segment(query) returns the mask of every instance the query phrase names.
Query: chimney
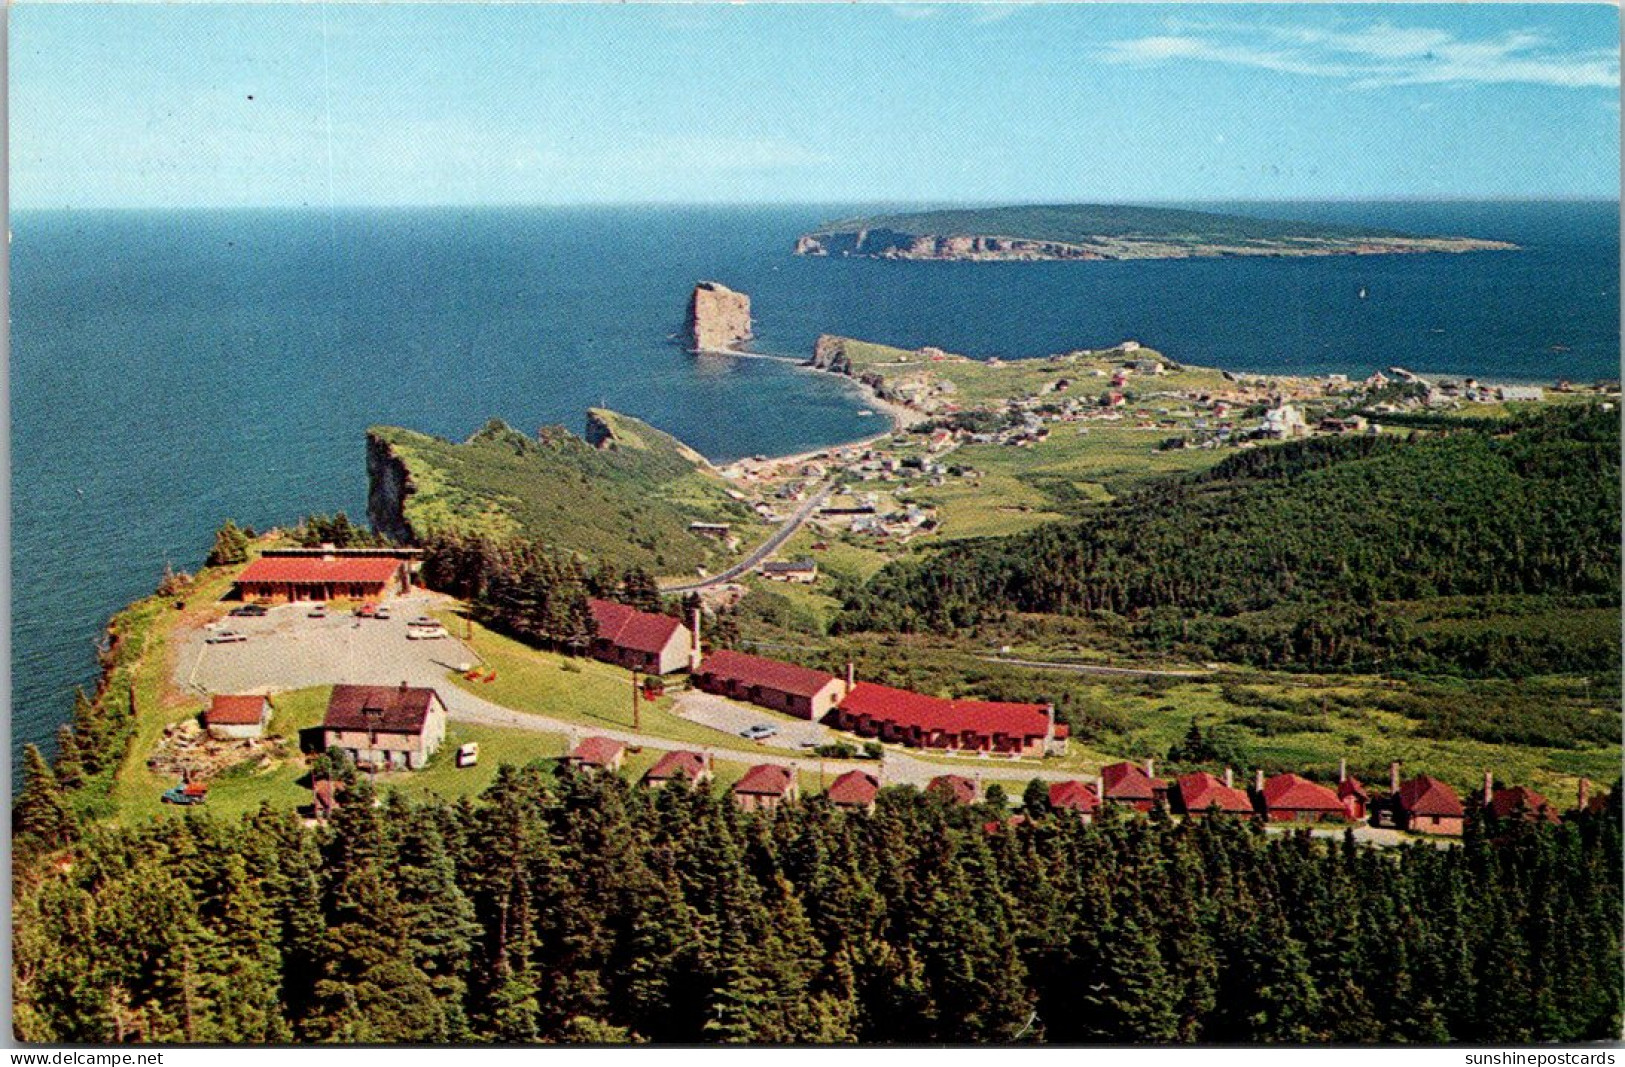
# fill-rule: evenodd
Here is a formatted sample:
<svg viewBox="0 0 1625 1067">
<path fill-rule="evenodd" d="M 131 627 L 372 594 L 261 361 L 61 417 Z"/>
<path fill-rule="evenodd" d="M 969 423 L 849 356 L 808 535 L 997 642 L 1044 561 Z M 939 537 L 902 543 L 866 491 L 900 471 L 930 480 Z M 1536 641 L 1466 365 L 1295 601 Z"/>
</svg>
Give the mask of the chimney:
<svg viewBox="0 0 1625 1067">
<path fill-rule="evenodd" d="M 407 681 L 403 679 L 400 683 L 399 688 L 402 693 L 403 693 L 408 689 L 408 685 Z"/>
<path fill-rule="evenodd" d="M 1145 774 L 1149 777 L 1155 778 L 1155 760 L 1149 758 L 1145 761 L 1144 768 Z"/>
<path fill-rule="evenodd" d="M 1588 778 L 1583 777 L 1579 779 L 1577 790 L 1577 807 L 1582 811 L 1586 808 L 1589 798 L 1590 783 Z"/>
<path fill-rule="evenodd" d="M 1483 801 L 1487 806 L 1491 801 L 1493 797 L 1493 776 L 1491 771 L 1485 769 L 1483 779 Z"/>
<path fill-rule="evenodd" d="M 1224 783 L 1227 788 L 1233 788 L 1233 769 L 1227 765 L 1224 770 Z"/>
<path fill-rule="evenodd" d="M 849 693 L 855 685 L 855 665 L 850 659 L 846 664 L 846 686 Z"/>
<path fill-rule="evenodd" d="M 1397 794 L 1400 788 L 1400 765 L 1398 761 L 1393 761 L 1390 765 L 1390 792 Z"/>
<path fill-rule="evenodd" d="M 336 547 L 334 543 L 330 542 L 323 542 L 320 547 L 322 553 L 321 558 L 325 561 L 333 561 L 336 557 Z"/>
<path fill-rule="evenodd" d="M 1265 777 L 1262 768 L 1255 769 L 1255 790 L 1261 794 L 1264 789 L 1264 785 Z"/>
<path fill-rule="evenodd" d="M 1346 757 L 1340 759 L 1339 776 L 1339 784 L 1347 780 L 1347 776 Z"/>
<path fill-rule="evenodd" d="M 701 608 L 695 607 L 691 614 L 691 646 L 689 658 L 689 668 L 691 673 L 699 670 L 702 659 L 701 638 Z"/>
</svg>

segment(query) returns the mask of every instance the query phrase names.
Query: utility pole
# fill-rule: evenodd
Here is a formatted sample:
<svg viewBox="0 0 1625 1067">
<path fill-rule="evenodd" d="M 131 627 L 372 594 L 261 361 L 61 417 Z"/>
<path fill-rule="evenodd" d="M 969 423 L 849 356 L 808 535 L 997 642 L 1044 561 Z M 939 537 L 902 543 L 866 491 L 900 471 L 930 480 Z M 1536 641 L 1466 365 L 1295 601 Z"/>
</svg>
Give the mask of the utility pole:
<svg viewBox="0 0 1625 1067">
<path fill-rule="evenodd" d="M 631 674 L 632 684 L 632 719 L 634 732 L 641 733 L 641 718 L 640 697 L 637 672 L 634 667 Z"/>
</svg>

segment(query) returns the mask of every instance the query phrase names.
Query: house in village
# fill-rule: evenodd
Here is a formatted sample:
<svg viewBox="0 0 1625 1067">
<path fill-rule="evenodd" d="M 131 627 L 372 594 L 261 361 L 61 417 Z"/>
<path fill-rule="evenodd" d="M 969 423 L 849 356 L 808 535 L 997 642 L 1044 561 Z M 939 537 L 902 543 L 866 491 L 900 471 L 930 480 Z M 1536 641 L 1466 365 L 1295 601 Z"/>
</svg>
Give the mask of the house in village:
<svg viewBox="0 0 1625 1067">
<path fill-rule="evenodd" d="M 300 601 L 325 601 L 337 599 L 375 600 L 410 590 L 412 559 L 400 550 L 343 550 L 325 546 L 321 549 L 301 550 L 269 550 L 246 566 L 233 583 L 233 596 L 243 600 Z"/>
<path fill-rule="evenodd" d="M 1531 821 L 1559 822 L 1559 814 L 1553 805 L 1540 793 L 1525 786 L 1495 789 L 1492 775 L 1486 770 L 1482 801 L 1484 809 L 1501 821 L 1520 819 Z"/>
<path fill-rule="evenodd" d="M 626 746 L 620 742 L 600 736 L 592 736 L 584 739 L 563 758 L 563 762 L 574 769 L 595 772 L 599 771 L 618 772 L 624 764 Z"/>
<path fill-rule="evenodd" d="M 1129 762 L 1120 762 L 1103 767 L 1101 773 L 1101 793 L 1105 801 L 1129 807 L 1142 812 L 1148 812 L 1160 802 L 1166 803 L 1169 791 L 1169 784 L 1164 780 L 1154 777 L 1154 761 L 1147 760 L 1144 769 Z"/>
<path fill-rule="evenodd" d="M 807 584 L 815 582 L 818 575 L 818 566 L 814 560 L 804 558 L 791 561 L 769 561 L 762 564 L 760 570 L 763 576 L 771 580 Z"/>
<path fill-rule="evenodd" d="M 445 705 L 434 688 L 410 687 L 403 683 L 398 686 L 336 685 L 333 689 L 322 727 L 325 750 L 346 752 L 358 767 L 377 769 L 421 769 L 444 741 L 447 715 Z"/>
<path fill-rule="evenodd" d="M 713 780 L 713 774 L 710 757 L 697 752 L 682 750 L 666 752 L 645 774 L 644 784 L 652 788 L 664 787 L 669 784 L 675 784 L 690 788 L 708 784 Z"/>
<path fill-rule="evenodd" d="M 1068 780 L 1051 784 L 1048 788 L 1047 798 L 1050 808 L 1055 811 L 1066 811 L 1075 812 L 1084 823 L 1091 823 L 1101 802 L 1094 790 L 1083 782 L 1075 780 Z"/>
<path fill-rule="evenodd" d="M 1363 824 L 1368 818 L 1370 803 L 1369 793 L 1358 778 L 1347 774 L 1345 769 L 1341 774 L 1336 794 L 1343 805 L 1348 818 L 1352 821 Z"/>
<path fill-rule="evenodd" d="M 649 674 L 664 675 L 691 667 L 697 650 L 697 638 L 689 628 L 670 616 L 641 611 L 614 601 L 590 599 L 589 607 L 595 626 L 595 634 L 590 646 L 591 655 L 596 659 Z"/>
<path fill-rule="evenodd" d="M 1068 737 L 1068 726 L 1054 722 L 1053 706 L 1045 705 L 940 698 L 867 682 L 857 682 L 829 716 L 828 723 L 837 729 L 908 746 L 1037 758 L 1047 753 L 1064 753 Z"/>
<path fill-rule="evenodd" d="M 772 810 L 799 799 L 799 786 L 795 771 L 779 764 L 762 764 L 751 767 L 732 789 L 733 800 L 737 807 L 744 811 Z"/>
<path fill-rule="evenodd" d="M 826 796 L 833 805 L 854 810 L 873 811 L 881 783 L 877 776 L 866 771 L 854 769 L 846 772 L 836 778 L 827 791 Z"/>
<path fill-rule="evenodd" d="M 705 691 L 747 702 L 812 721 L 821 721 L 847 694 L 848 684 L 834 674 L 780 661 L 730 650 L 717 650 L 705 657 L 694 675 L 694 683 Z"/>
<path fill-rule="evenodd" d="M 230 695 L 220 694 L 212 697 L 210 705 L 203 713 L 203 724 L 210 737 L 216 740 L 254 739 L 262 737 L 269 723 L 273 709 L 269 697 L 262 695 Z"/>
<path fill-rule="evenodd" d="M 927 795 L 934 796 L 951 803 L 962 805 L 969 805 L 978 801 L 980 791 L 977 783 L 971 779 L 959 775 L 947 774 L 932 778 L 925 789 Z"/>
<path fill-rule="evenodd" d="M 1214 814 L 1247 816 L 1253 814 L 1254 806 L 1246 792 L 1234 787 L 1231 773 L 1227 767 L 1225 779 L 1221 780 L 1210 773 L 1200 772 L 1179 776 L 1171 792 L 1174 809 L 1190 817 Z"/>
<path fill-rule="evenodd" d="M 1403 783 L 1399 782 L 1398 763 L 1391 767 L 1392 794 L 1388 801 L 1396 826 L 1409 832 L 1459 837 L 1464 830 L 1465 810 L 1457 794 L 1449 785 L 1428 775 L 1420 775 Z"/>
<path fill-rule="evenodd" d="M 1331 789 L 1294 773 L 1279 774 L 1264 781 L 1260 770 L 1257 791 L 1262 811 L 1269 822 L 1298 822 L 1345 821 L 1349 816 L 1348 809 L 1338 794 Z"/>
</svg>

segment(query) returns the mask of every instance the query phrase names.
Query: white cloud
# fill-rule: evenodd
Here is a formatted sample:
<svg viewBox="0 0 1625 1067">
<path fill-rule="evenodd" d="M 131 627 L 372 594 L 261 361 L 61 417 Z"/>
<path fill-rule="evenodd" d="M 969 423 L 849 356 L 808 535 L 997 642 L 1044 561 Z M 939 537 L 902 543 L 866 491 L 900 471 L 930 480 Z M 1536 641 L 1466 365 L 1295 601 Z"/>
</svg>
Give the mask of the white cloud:
<svg viewBox="0 0 1625 1067">
<path fill-rule="evenodd" d="M 1398 26 L 1381 21 L 1358 27 L 1320 28 L 1269 28 L 1218 23 L 1173 26 L 1170 33 L 1111 42 L 1103 56 L 1110 61 L 1142 65 L 1186 61 L 1212 62 L 1346 81 L 1359 88 L 1417 85 L 1525 84 L 1564 88 L 1619 88 L 1619 56 L 1616 49 L 1562 49 L 1541 34 L 1512 31 L 1495 37 L 1468 39 L 1440 29 Z"/>
</svg>

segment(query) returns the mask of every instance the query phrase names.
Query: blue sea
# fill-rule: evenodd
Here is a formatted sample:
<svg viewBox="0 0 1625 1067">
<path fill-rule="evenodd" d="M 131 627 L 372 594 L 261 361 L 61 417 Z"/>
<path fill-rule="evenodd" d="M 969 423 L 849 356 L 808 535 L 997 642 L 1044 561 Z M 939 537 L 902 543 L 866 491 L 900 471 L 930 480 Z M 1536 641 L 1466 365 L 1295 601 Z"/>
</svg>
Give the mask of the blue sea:
<svg viewBox="0 0 1625 1067">
<path fill-rule="evenodd" d="M 645 418 L 717 459 L 816 447 L 871 434 L 878 422 L 844 384 L 779 362 L 692 356 L 673 343 L 694 281 L 712 277 L 751 295 L 762 352 L 805 357 L 820 332 L 1011 359 L 1136 339 L 1182 361 L 1245 371 L 1362 374 L 1391 365 L 1498 380 L 1609 379 L 1619 376 L 1619 212 L 1617 203 L 1378 203 L 1208 204 L 1236 212 L 1512 240 L 1522 251 L 1453 255 L 1082 263 L 938 263 L 796 258 L 789 251 L 797 234 L 864 207 L 502 209 L 18 214 L 13 220 L 13 747 L 47 740 L 70 709 L 73 687 L 94 682 L 94 644 L 109 614 L 152 589 L 166 565 L 196 567 L 223 518 L 262 528 L 314 511 L 365 514 L 364 428 L 385 422 L 461 439 L 494 414 L 527 431 L 552 422 L 580 430 L 585 407 L 604 404 Z"/>
</svg>

